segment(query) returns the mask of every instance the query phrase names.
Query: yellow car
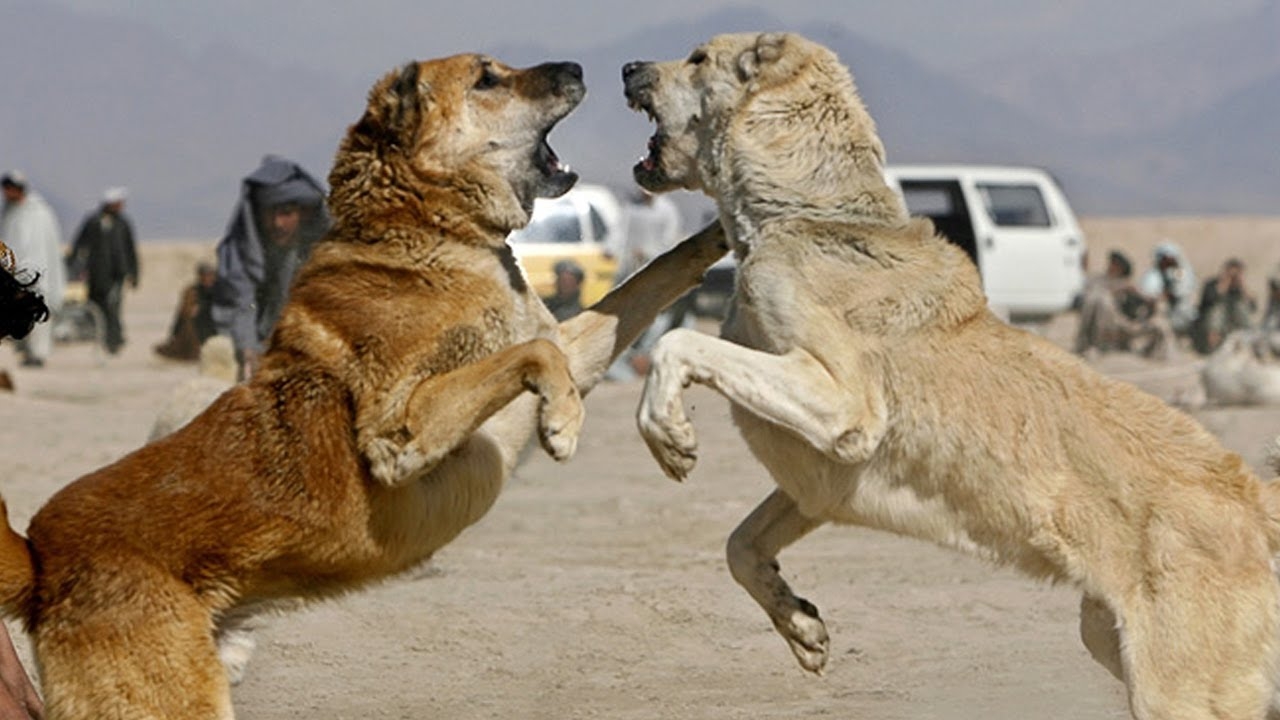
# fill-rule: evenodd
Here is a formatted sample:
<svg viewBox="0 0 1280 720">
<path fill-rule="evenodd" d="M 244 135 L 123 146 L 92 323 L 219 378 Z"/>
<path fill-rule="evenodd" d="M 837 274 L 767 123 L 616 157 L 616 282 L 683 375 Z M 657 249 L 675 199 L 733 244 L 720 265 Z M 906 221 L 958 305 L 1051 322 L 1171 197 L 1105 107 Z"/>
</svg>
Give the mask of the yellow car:
<svg viewBox="0 0 1280 720">
<path fill-rule="evenodd" d="M 621 247 L 622 211 L 616 197 L 605 187 L 593 185 L 580 185 L 559 198 L 537 198 L 529 225 L 512 233 L 508 239 L 534 290 L 542 297 L 553 295 L 555 288 L 554 264 L 562 260 L 571 260 L 583 269 L 581 304 L 584 308 L 595 303 L 612 287 L 617 266 L 613 248 Z"/>
</svg>

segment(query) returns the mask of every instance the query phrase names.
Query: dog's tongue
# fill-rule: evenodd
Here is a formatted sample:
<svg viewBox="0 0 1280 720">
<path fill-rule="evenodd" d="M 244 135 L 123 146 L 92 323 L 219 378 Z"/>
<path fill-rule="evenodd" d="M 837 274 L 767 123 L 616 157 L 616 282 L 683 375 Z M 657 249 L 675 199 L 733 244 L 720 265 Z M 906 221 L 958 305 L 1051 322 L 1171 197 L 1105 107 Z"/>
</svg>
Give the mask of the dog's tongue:
<svg viewBox="0 0 1280 720">
<path fill-rule="evenodd" d="M 543 146 L 543 151 L 545 159 L 546 169 L 549 174 L 557 172 L 561 170 L 561 164 L 559 158 L 549 144 L 544 139 Z"/>
<path fill-rule="evenodd" d="M 640 167 L 646 170 L 652 170 L 656 168 L 656 155 L 655 151 L 658 143 L 656 134 L 648 140 L 648 154 L 640 159 Z"/>
</svg>

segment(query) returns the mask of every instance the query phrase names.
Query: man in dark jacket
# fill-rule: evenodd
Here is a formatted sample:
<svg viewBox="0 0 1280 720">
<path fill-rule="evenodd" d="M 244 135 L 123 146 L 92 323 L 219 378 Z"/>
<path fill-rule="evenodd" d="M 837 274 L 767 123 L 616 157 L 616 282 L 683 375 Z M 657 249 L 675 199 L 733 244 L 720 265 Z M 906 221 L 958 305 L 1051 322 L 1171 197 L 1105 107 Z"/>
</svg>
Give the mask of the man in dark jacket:
<svg viewBox="0 0 1280 720">
<path fill-rule="evenodd" d="M 266 155 L 259 167 L 242 181 L 241 193 L 225 234 L 217 248 L 217 281 L 214 292 L 213 319 L 219 333 L 232 337 L 243 380 L 251 375 L 286 301 L 293 276 L 309 255 L 312 245 L 326 233 L 331 223 L 325 207 L 326 192 L 323 186 L 295 162 L 273 155 Z"/>
<path fill-rule="evenodd" d="M 100 309 L 106 323 L 105 345 L 108 352 L 115 355 L 125 343 L 121 316 L 121 304 L 124 281 L 128 281 L 132 288 L 138 287 L 139 269 L 133 230 L 130 222 L 123 212 L 126 195 L 125 188 L 114 187 L 106 191 L 98 208 L 83 221 L 74 242 L 71 259 L 72 277 L 85 276 L 89 301 Z"/>
</svg>

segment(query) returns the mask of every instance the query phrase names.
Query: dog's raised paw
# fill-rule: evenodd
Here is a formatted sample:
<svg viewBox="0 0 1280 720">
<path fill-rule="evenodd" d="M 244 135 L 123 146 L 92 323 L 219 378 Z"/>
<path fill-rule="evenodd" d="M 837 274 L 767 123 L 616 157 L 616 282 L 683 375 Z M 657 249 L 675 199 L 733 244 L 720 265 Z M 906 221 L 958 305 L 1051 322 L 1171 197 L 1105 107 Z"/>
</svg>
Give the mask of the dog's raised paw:
<svg viewBox="0 0 1280 720">
<path fill-rule="evenodd" d="M 399 444 L 388 439 L 379 437 L 366 444 L 364 454 L 369 467 L 370 474 L 382 484 L 391 485 L 396 481 L 397 473 L 396 467 L 401 448 Z"/>
<path fill-rule="evenodd" d="M 540 420 L 539 439 L 544 450 L 556 460 L 563 462 L 571 458 L 575 452 L 578 439 L 585 416 L 585 410 L 580 397 L 576 391 L 555 402 L 544 402 Z"/>
<path fill-rule="evenodd" d="M 653 456 L 668 477 L 681 482 L 691 473 L 697 462 L 697 443 L 694 429 L 688 421 L 674 422 L 656 422 L 654 417 L 646 413 L 642 413 L 638 423 L 642 435 Z"/>
<path fill-rule="evenodd" d="M 367 444 L 364 453 L 369 466 L 370 473 L 376 480 L 385 485 L 390 486 L 402 483 L 408 478 L 418 475 L 428 465 L 428 458 L 414 445 L 407 446 L 385 438 L 376 438 Z"/>
</svg>

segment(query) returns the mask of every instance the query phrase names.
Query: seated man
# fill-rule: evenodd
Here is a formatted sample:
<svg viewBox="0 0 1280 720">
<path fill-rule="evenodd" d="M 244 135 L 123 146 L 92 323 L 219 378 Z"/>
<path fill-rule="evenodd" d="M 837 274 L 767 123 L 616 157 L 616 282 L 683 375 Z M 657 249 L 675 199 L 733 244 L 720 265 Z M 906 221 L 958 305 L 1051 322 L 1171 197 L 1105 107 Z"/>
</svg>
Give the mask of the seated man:
<svg viewBox="0 0 1280 720">
<path fill-rule="evenodd" d="M 1080 322 L 1075 344 L 1075 352 L 1082 354 L 1087 352 L 1136 351 L 1148 357 L 1161 355 L 1167 347 L 1168 339 L 1161 333 L 1159 324 L 1152 321 L 1154 305 L 1136 289 L 1132 282 L 1132 264 L 1123 253 L 1112 251 L 1108 257 L 1108 267 L 1104 274 L 1091 279 L 1084 290 L 1080 312 Z"/>
<path fill-rule="evenodd" d="M 1217 276 L 1206 281 L 1202 289 L 1198 309 L 1197 322 L 1192 337 L 1196 350 L 1203 354 L 1210 354 L 1220 346 L 1225 338 L 1233 331 L 1250 329 L 1252 325 L 1252 314 L 1257 310 L 1258 304 L 1255 298 L 1245 287 L 1243 262 L 1236 258 L 1229 258 Z"/>
<path fill-rule="evenodd" d="M 216 266 L 206 261 L 197 264 L 195 281 L 182 290 L 168 338 L 164 343 L 155 346 L 154 350 L 157 354 L 170 359 L 192 361 L 199 359 L 201 345 L 216 332 L 212 316 L 213 293 L 216 280 Z"/>
</svg>

